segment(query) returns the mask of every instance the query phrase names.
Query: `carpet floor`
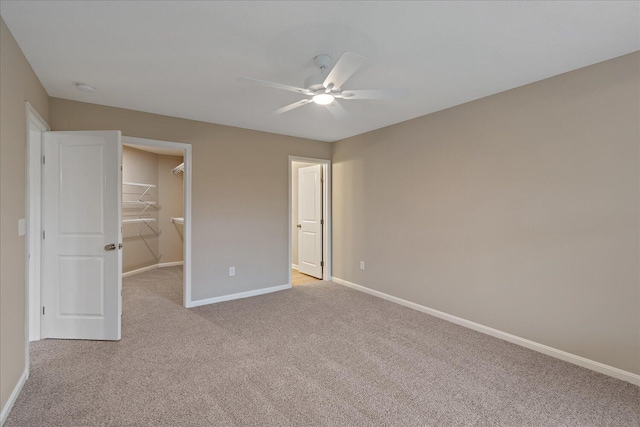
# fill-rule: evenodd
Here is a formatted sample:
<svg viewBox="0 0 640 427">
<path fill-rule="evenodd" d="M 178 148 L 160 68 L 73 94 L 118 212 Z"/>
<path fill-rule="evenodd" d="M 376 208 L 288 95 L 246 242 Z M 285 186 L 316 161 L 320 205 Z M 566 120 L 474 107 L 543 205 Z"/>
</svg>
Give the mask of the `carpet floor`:
<svg viewBox="0 0 640 427">
<path fill-rule="evenodd" d="M 640 422 L 640 389 L 635 386 L 330 282 L 318 282 L 275 293 L 186 310 L 182 308 L 181 267 L 171 267 L 124 278 L 122 340 L 118 342 L 47 340 L 31 343 L 31 374 L 6 421 L 6 427 L 26 426 L 406 426 L 478 425 L 483 426 L 638 426 Z"/>
</svg>

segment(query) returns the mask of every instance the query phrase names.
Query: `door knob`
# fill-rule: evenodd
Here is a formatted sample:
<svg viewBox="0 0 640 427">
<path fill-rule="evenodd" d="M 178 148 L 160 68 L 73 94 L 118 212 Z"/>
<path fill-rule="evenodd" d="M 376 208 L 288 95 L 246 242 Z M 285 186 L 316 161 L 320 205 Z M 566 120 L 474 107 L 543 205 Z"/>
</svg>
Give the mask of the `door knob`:
<svg viewBox="0 0 640 427">
<path fill-rule="evenodd" d="M 297 224 L 297 228 L 301 228 L 301 224 Z"/>
<path fill-rule="evenodd" d="M 112 243 L 113 244 L 108 244 L 104 246 L 105 251 L 112 251 L 116 249 L 116 245 Z"/>
</svg>

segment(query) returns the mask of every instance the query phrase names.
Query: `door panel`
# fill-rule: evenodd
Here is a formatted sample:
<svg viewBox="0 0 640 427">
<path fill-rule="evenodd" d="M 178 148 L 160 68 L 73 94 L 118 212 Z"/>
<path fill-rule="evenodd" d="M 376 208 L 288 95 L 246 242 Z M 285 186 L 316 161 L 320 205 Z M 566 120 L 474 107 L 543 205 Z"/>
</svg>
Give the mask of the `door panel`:
<svg viewBox="0 0 640 427">
<path fill-rule="evenodd" d="M 105 293 L 104 272 L 104 257 L 60 256 L 59 261 L 60 289 L 59 310 L 60 317 L 104 317 L 105 313 L 104 300 Z"/>
<path fill-rule="evenodd" d="M 119 131 L 101 131 L 97 132 L 46 132 L 44 140 L 44 153 L 46 161 L 43 168 L 43 229 L 44 233 L 43 248 L 43 338 L 120 340 L 121 286 L 122 254 L 118 247 L 121 237 L 121 148 Z M 114 244 L 115 250 L 107 250 L 109 244 Z"/>
<path fill-rule="evenodd" d="M 322 279 L 322 165 L 307 166 L 298 170 L 298 211 L 299 225 L 298 244 L 299 252 L 298 267 L 300 272 Z"/>
<path fill-rule="evenodd" d="M 303 231 L 302 230 L 300 239 L 299 244 L 303 249 L 301 250 L 303 258 L 301 258 L 303 265 L 309 265 L 314 266 L 318 264 L 317 260 L 318 256 L 316 251 L 318 235 L 315 232 Z"/>
<path fill-rule="evenodd" d="M 73 235 L 89 234 L 104 235 L 104 198 L 105 158 L 103 145 L 85 145 L 87 146 L 65 144 L 60 146 L 60 180 L 59 195 L 60 201 L 59 208 L 60 234 Z M 90 193 L 91 203 L 87 203 L 87 199 L 81 196 Z"/>
</svg>

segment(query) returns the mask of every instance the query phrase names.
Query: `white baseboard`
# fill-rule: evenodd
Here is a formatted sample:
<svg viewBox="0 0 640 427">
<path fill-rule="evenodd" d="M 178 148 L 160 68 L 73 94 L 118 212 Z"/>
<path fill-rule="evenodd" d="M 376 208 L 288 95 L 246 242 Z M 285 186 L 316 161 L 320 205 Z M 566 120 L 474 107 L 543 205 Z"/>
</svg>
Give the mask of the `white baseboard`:
<svg viewBox="0 0 640 427">
<path fill-rule="evenodd" d="M 292 263 L 291 268 L 299 271 L 299 266 L 297 264 L 293 264 Z"/>
<path fill-rule="evenodd" d="M 145 267 L 134 270 L 129 271 L 122 274 L 122 277 L 126 277 L 144 272 L 152 270 L 159 268 L 170 267 L 172 266 L 183 265 L 183 261 L 178 261 L 176 262 L 160 263 Z"/>
<path fill-rule="evenodd" d="M 255 296 L 269 293 L 289 289 L 292 287 L 290 283 L 283 285 L 249 291 L 217 297 L 192 301 L 187 308 L 197 307 L 199 306 L 217 303 L 227 301 Z"/>
<path fill-rule="evenodd" d="M 144 272 L 156 269 L 158 268 L 158 263 L 153 265 L 126 272 L 123 272 L 122 277 L 126 277 L 130 276 Z"/>
<path fill-rule="evenodd" d="M 29 370 L 25 369 L 9 398 L 7 402 L 3 408 L 0 414 L 0 426 L 4 425 L 9 414 L 28 377 L 28 371 Z"/>
<path fill-rule="evenodd" d="M 174 262 L 159 263 L 158 265 L 158 268 L 170 267 L 174 266 L 183 265 L 184 262 L 182 261 L 176 261 Z"/>
<path fill-rule="evenodd" d="M 468 328 L 527 348 L 600 373 L 640 386 L 640 375 L 636 374 L 576 355 L 542 344 L 523 338 L 486 326 L 452 315 L 375 290 L 338 278 L 332 277 L 333 282 L 398 304 L 442 319 Z"/>
</svg>

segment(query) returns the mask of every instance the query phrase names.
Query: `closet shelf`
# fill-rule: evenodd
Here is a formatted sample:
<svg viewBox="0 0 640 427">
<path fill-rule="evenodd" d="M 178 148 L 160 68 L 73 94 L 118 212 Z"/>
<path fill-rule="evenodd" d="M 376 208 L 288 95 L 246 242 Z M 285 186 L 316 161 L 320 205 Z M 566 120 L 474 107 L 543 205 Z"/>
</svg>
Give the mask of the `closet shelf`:
<svg viewBox="0 0 640 427">
<path fill-rule="evenodd" d="M 155 188 L 156 186 L 157 185 L 153 184 L 137 183 L 131 182 L 123 182 L 123 185 L 136 186 L 142 187 Z"/>
<path fill-rule="evenodd" d="M 132 200 L 130 201 L 122 201 L 123 204 L 143 204 L 150 205 L 154 205 L 157 203 L 154 201 L 136 200 Z"/>
<path fill-rule="evenodd" d="M 138 218 L 124 218 L 122 223 L 129 222 L 143 222 L 136 220 L 143 219 L 143 215 L 148 214 L 147 211 L 152 206 L 157 210 L 156 201 L 146 200 L 145 197 L 150 197 L 149 191 L 157 186 L 154 184 L 127 182 L 123 182 L 123 186 L 130 186 L 141 187 L 144 189 L 139 193 L 135 193 L 136 200 L 123 200 L 122 205 L 143 205 L 135 215 L 132 215 Z M 127 215 L 132 216 L 129 212 Z"/>
<path fill-rule="evenodd" d="M 184 218 L 182 217 L 172 217 L 171 220 L 172 223 L 180 224 L 184 225 Z"/>
<path fill-rule="evenodd" d="M 128 218 L 122 220 L 122 223 L 144 223 L 153 222 L 157 220 L 154 218 Z"/>
<path fill-rule="evenodd" d="M 135 210 L 138 212 L 125 212 L 126 217 L 122 218 L 122 224 L 143 224 L 137 228 L 137 236 L 142 240 L 156 260 L 159 260 L 161 256 L 157 255 L 140 230 L 145 227 L 151 230 L 155 236 L 159 236 L 160 232 L 151 227 L 150 223 L 155 222 L 157 219 L 150 216 L 151 212 L 146 212 L 151 208 L 158 210 L 160 206 L 156 206 L 157 201 L 147 200 L 144 197 L 150 197 L 151 189 L 156 188 L 156 184 L 141 183 L 133 182 L 122 182 L 123 186 L 139 187 L 139 190 L 129 190 L 136 193 L 127 193 L 135 196 L 137 200 L 123 200 L 123 205 L 137 205 L 141 206 Z M 131 210 L 128 206 L 127 211 Z"/>
<path fill-rule="evenodd" d="M 172 169 L 171 173 L 178 176 L 182 178 L 184 173 L 184 162 Z"/>
</svg>

